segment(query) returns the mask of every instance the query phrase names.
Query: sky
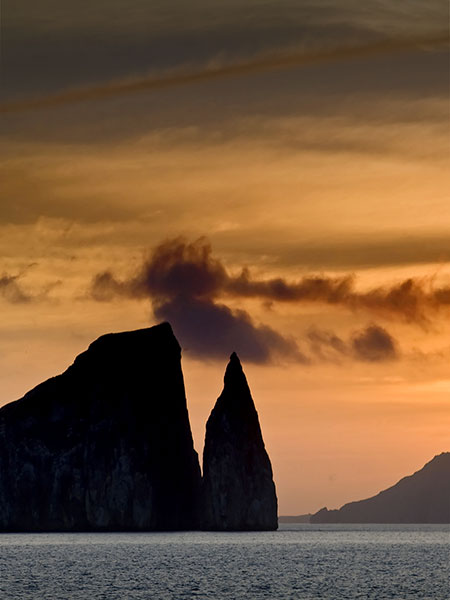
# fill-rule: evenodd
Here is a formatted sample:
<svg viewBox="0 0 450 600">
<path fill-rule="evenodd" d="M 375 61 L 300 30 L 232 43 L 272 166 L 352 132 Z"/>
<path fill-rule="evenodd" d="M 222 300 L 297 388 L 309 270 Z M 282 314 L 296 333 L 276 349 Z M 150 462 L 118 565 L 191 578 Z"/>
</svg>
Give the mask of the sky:
<svg viewBox="0 0 450 600">
<path fill-rule="evenodd" d="M 225 367 L 232 350 L 239 354 L 253 394 L 273 468 L 281 514 L 301 514 L 371 496 L 422 467 L 434 455 L 450 449 L 450 252 L 448 56 L 448 3 L 441 1 L 274 0 L 206 1 L 82 0 L 8 0 L 2 4 L 2 40 L 0 250 L 0 404 L 15 400 L 44 379 L 61 372 L 99 335 L 170 321 L 181 346 L 188 405 L 196 448 L 201 456 L 206 418 L 221 390 Z"/>
</svg>

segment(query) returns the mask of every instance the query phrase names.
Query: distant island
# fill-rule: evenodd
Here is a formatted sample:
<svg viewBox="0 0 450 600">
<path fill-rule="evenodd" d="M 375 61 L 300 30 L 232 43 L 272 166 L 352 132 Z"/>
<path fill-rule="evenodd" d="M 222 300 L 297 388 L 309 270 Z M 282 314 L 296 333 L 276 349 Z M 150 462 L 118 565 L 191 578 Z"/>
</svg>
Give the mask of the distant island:
<svg viewBox="0 0 450 600">
<path fill-rule="evenodd" d="M 233 352 L 225 373 L 224 388 L 207 422 L 202 477 L 197 454 L 194 449 L 187 408 L 181 362 L 181 349 L 168 322 L 150 328 L 102 336 L 91 344 L 64 373 L 40 384 L 21 399 L 0 408 L 0 532 L 67 531 L 270 530 L 277 529 L 277 501 L 270 460 L 265 449 L 256 409 L 238 357 Z"/>
<path fill-rule="evenodd" d="M 291 516 L 281 515 L 278 518 L 279 523 L 309 523 L 310 521 L 311 514 L 307 513 L 309 514 Z"/>
<path fill-rule="evenodd" d="M 402 479 L 395 485 L 370 498 L 363 500 L 346 504 L 337 510 L 321 509 L 310 517 L 310 523 L 386 523 L 413 524 L 428 523 L 445 524 L 450 523 L 450 452 L 445 452 L 436 456 L 421 469 L 412 475 Z"/>
</svg>

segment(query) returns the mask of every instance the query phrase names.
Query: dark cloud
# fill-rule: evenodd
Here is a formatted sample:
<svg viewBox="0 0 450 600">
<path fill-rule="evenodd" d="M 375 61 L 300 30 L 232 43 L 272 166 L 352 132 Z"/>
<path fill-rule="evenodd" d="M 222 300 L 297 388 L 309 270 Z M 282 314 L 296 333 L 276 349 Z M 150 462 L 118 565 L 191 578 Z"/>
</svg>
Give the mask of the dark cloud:
<svg viewBox="0 0 450 600">
<path fill-rule="evenodd" d="M 216 296 L 227 284 L 229 277 L 222 263 L 213 257 L 211 246 L 204 237 L 192 243 L 186 243 L 181 237 L 161 243 L 155 250 L 146 264 L 140 277 L 141 287 L 154 295 L 172 297 L 174 294 L 199 298 L 210 298 Z"/>
<path fill-rule="evenodd" d="M 136 276 L 125 281 L 117 280 L 109 270 L 99 274 L 93 280 L 91 294 L 94 299 L 107 302 L 115 297 L 151 298 L 154 314 L 157 319 L 170 321 L 182 344 L 193 355 L 208 359 L 223 358 L 235 350 L 244 360 L 260 363 L 268 362 L 278 357 L 303 362 L 307 360 L 298 349 L 294 340 L 282 336 L 268 326 L 255 324 L 249 315 L 244 310 L 233 310 L 224 304 L 216 302 L 216 298 L 227 286 L 230 277 L 223 265 L 213 257 L 209 243 L 203 238 L 188 244 L 181 237 L 164 242 L 157 247 Z"/>
<path fill-rule="evenodd" d="M 295 284 L 279 279 L 264 281 L 253 280 L 247 268 L 235 277 L 231 276 L 220 261 L 213 257 L 211 246 L 204 237 L 190 244 L 180 237 L 161 243 L 146 260 L 138 273 L 128 280 L 120 281 L 109 271 L 98 274 L 92 282 L 91 296 L 98 301 L 109 301 L 116 297 L 151 298 L 154 315 L 157 319 L 170 321 L 184 347 L 193 355 L 209 359 L 222 358 L 235 349 L 243 359 L 263 364 L 277 357 L 286 358 L 305 364 L 315 361 L 335 362 L 347 358 L 371 362 L 378 362 L 395 359 L 398 355 L 396 342 L 386 330 L 377 325 L 371 325 L 362 330 L 354 332 L 349 340 L 344 340 L 333 332 L 312 328 L 306 334 L 307 355 L 301 352 L 294 340 L 282 336 L 268 326 L 255 324 L 247 312 L 230 308 L 217 300 L 219 296 L 253 297 L 284 302 L 321 302 L 338 304 L 347 299 L 348 306 L 355 308 L 358 304 L 377 309 L 385 303 L 390 310 L 401 312 L 415 287 L 408 281 L 383 293 L 377 290 L 359 296 L 353 290 L 354 282 L 351 276 L 336 278 L 308 277 Z M 414 310 L 409 307 L 410 299 L 406 304 L 408 313 Z"/>
<path fill-rule="evenodd" d="M 390 360 L 397 358 L 398 354 L 395 341 L 391 335 L 382 327 L 376 325 L 372 325 L 360 332 L 354 334 L 351 344 L 352 349 L 355 357 L 360 360 L 370 362 L 378 362 Z"/>
<path fill-rule="evenodd" d="M 267 280 L 255 280 L 245 268 L 237 278 L 229 278 L 227 291 L 240 297 L 252 297 L 272 301 L 298 303 L 313 302 L 343 306 L 353 310 L 361 310 L 378 314 L 388 317 L 399 316 L 408 322 L 414 322 L 424 325 L 430 321 L 430 314 L 441 308 L 450 306 L 450 287 L 433 288 L 431 280 L 410 278 L 393 285 L 376 287 L 364 292 L 357 290 L 355 285 L 356 279 L 354 275 L 347 275 L 339 277 L 317 276 L 306 276 L 295 282 L 279 278 Z"/>
<path fill-rule="evenodd" d="M 388 317 L 399 316 L 408 322 L 414 322 L 424 325 L 429 322 L 431 313 L 450 305 L 450 287 L 433 288 L 431 280 L 409 278 L 394 285 L 376 287 L 364 292 L 357 290 L 355 284 L 357 278 L 353 275 L 346 275 L 339 277 L 317 276 L 306 276 L 295 282 L 279 278 L 267 280 L 255 280 L 247 269 L 243 269 L 238 277 L 228 279 L 226 291 L 240 297 L 252 297 L 272 301 L 296 303 L 313 302 L 336 305 L 341 305 L 349 309 L 370 312 Z"/>
<path fill-rule="evenodd" d="M 223 64 L 179 71 L 161 75 L 152 75 L 134 79 L 116 80 L 88 87 L 73 88 L 48 95 L 0 103 L 0 113 L 17 112 L 42 108 L 54 107 L 79 102 L 97 100 L 113 97 L 118 95 L 133 94 L 183 86 L 210 81 L 282 70 L 350 59 L 376 56 L 417 49 L 427 44 L 440 46 L 447 41 L 447 36 L 443 33 L 437 35 L 410 39 L 390 40 L 378 40 L 374 42 L 356 45 L 346 44 L 336 48 L 315 49 L 308 52 L 304 50 L 272 55 L 266 53 L 262 56 Z"/>
<path fill-rule="evenodd" d="M 90 290 L 90 294 L 94 300 L 101 302 L 106 302 L 111 301 L 116 297 L 122 297 L 141 298 L 146 297 L 149 295 L 144 293 L 140 286 L 135 287 L 134 280 L 120 281 L 115 277 L 111 271 L 105 271 L 96 275 L 93 280 Z"/>
<path fill-rule="evenodd" d="M 257 10 L 253 1 L 212 3 L 201 0 L 187 4 L 182 0 L 149 3 L 142 0 L 117 0 L 113 3 L 102 0 L 79 1 L 75 4 L 43 0 L 37 4 L 32 0 L 17 0 L 10 5 L 2 23 L 5 50 L 3 58 L 4 88 L 12 94 L 86 84 L 96 81 L 169 68 L 183 64 L 207 64 L 216 57 L 228 58 L 245 57 L 279 48 L 290 48 L 300 43 L 302 47 L 315 48 L 385 39 L 389 32 L 394 39 L 405 35 L 430 33 L 441 29 L 445 13 L 440 1 L 427 2 L 426 10 L 409 7 L 407 16 L 403 10 L 381 8 L 374 0 L 371 12 L 352 1 L 341 3 L 338 8 L 332 3 L 325 7 L 309 1 L 293 3 L 288 0 L 258 3 Z M 366 18 L 373 11 L 372 22 Z"/>
<path fill-rule="evenodd" d="M 307 333 L 307 341 L 311 352 L 314 357 L 319 360 L 329 362 L 338 362 L 345 357 L 367 362 L 382 362 L 397 359 L 399 355 L 398 347 L 397 343 L 387 330 L 375 324 L 372 324 L 361 330 L 354 332 L 348 341 L 344 341 L 343 339 L 332 332 L 313 328 Z"/>
<path fill-rule="evenodd" d="M 171 323 L 184 348 L 192 355 L 208 359 L 223 358 L 233 350 L 237 352 L 242 359 L 258 363 L 266 363 L 277 357 L 291 359 L 304 363 L 308 360 L 298 349 L 295 341 L 282 336 L 268 326 L 262 325 L 255 325 L 248 313 L 242 310 L 232 310 L 224 304 L 215 303 L 209 299 L 200 299 L 183 296 L 178 296 L 171 300 L 159 303 L 155 301 L 153 308 L 155 317 L 159 320 L 166 320 Z"/>
<path fill-rule="evenodd" d="M 152 297 L 169 299 L 178 296 L 210 299 L 216 296 L 228 286 L 229 276 L 221 262 L 213 257 L 211 246 L 205 238 L 201 238 L 191 243 L 186 242 L 181 236 L 161 243 L 144 262 L 136 276 L 124 281 L 118 281 L 109 270 L 95 276 L 92 286 L 92 294 L 96 300 L 109 300 L 113 297 L 119 295 L 137 298 Z"/>
<path fill-rule="evenodd" d="M 354 275 L 348 275 L 334 278 L 318 276 L 304 277 L 298 282 L 289 282 L 282 278 L 277 278 L 266 280 L 254 280 L 248 268 L 243 268 L 239 277 L 229 278 L 226 290 L 227 292 L 240 297 L 253 297 L 282 302 L 313 302 L 322 301 L 333 304 L 341 302 L 342 298 L 348 297 L 354 286 Z"/>
<path fill-rule="evenodd" d="M 51 0 L 37 3 L 30 0 L 18 0 L 10 5 L 3 24 L 2 102 L 28 99 L 65 90 L 157 75 L 172 70 L 194 69 L 249 60 L 256 56 L 303 49 L 307 52 L 415 35 L 426 35 L 441 31 L 447 12 L 441 0 L 409 6 L 407 16 L 403 9 L 374 0 L 371 9 L 354 0 L 342 3 L 292 2 L 288 0 L 264 3 L 242 2 L 199 3 L 196 9 L 182 1 L 150 3 L 144 0 L 122 0 L 114 3 L 98 0 L 71 5 Z M 419 118 L 423 119 L 423 99 L 437 95 L 447 99 L 447 50 L 437 53 L 424 46 L 419 52 L 371 58 L 370 69 L 364 60 L 325 64 L 290 72 L 270 72 L 262 76 L 210 82 L 206 85 L 183 87 L 183 102 L 171 87 L 156 94 L 139 94 L 86 105 L 70 105 L 51 110 L 10 115 L 2 119 L 2 129 L 10 139 L 70 142 L 83 145 L 93 141 L 141 137 L 143 133 L 171 128 L 199 127 L 202 132 L 234 134 L 237 124 L 259 115 L 264 119 L 275 116 L 345 116 L 366 124 L 369 118 L 377 122 L 404 118 L 406 106 L 421 106 Z M 400 97 L 401 113 L 392 116 L 382 103 L 395 96 Z M 334 136 L 329 136 L 330 146 L 337 145 Z"/>
<path fill-rule="evenodd" d="M 220 261 L 212 256 L 211 246 L 204 237 L 191 244 L 180 237 L 163 243 L 154 250 L 134 277 L 121 281 L 108 271 L 98 274 L 93 281 L 90 294 L 97 300 L 109 300 L 116 296 L 170 300 L 178 296 L 214 301 L 219 297 L 254 298 L 269 302 L 296 303 L 319 303 L 344 307 L 353 311 L 362 311 L 387 317 L 401 318 L 408 322 L 426 325 L 439 309 L 450 307 L 450 287 L 434 288 L 432 280 L 409 278 L 394 285 L 380 286 L 361 292 L 356 287 L 355 275 L 347 275 L 336 277 L 322 276 L 306 276 L 296 281 L 290 281 L 282 278 L 256 279 L 246 267 L 237 275 L 231 275 Z"/>
<path fill-rule="evenodd" d="M 353 61 L 318 65 L 312 68 L 267 73 L 263 76 L 217 81 L 202 85 L 200 94 L 198 86 L 187 86 L 182 89 L 184 110 L 180 110 L 180 94 L 170 87 L 155 94 L 141 94 L 122 96 L 99 102 L 72 104 L 54 109 L 17 113 L 3 116 L 1 126 L 4 139 L 26 141 L 37 139 L 45 142 L 79 144 L 141 139 L 143 132 L 154 133 L 170 130 L 198 130 L 198 140 L 204 143 L 207 135 L 217 136 L 214 142 L 231 140 L 244 135 L 264 144 L 264 122 L 282 115 L 283 118 L 338 118 L 348 121 L 351 127 L 410 122 L 441 123 L 441 129 L 447 127 L 447 116 L 433 105 L 427 106 L 427 100 L 441 99 L 444 105 L 448 94 L 446 82 L 448 53 L 444 51 L 403 54 L 388 57 L 372 58 L 369 69 L 366 61 Z M 343 147 L 355 151 L 394 152 L 394 148 L 387 138 L 384 143 L 376 136 L 366 136 L 366 143 L 356 143 L 354 138 L 331 135 L 326 141 L 293 128 L 289 135 L 272 134 L 271 142 L 303 149 L 320 150 L 324 147 L 336 151 Z M 408 151 L 418 152 L 417 144 Z M 31 90 L 33 96 L 38 94 L 38 89 Z M 29 79 L 21 75 L 22 82 Z M 1 102 L 8 100 L 5 94 Z M 258 118 L 254 127 L 255 114 Z"/>
</svg>

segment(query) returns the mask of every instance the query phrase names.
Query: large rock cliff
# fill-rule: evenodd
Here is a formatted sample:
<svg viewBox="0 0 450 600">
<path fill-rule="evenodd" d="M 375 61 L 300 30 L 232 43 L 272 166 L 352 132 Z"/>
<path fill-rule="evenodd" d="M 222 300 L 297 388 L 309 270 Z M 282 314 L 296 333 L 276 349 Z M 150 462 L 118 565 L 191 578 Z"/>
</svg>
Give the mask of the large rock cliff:
<svg viewBox="0 0 450 600">
<path fill-rule="evenodd" d="M 363 500 L 346 504 L 338 510 L 328 510 L 324 508 L 310 517 L 310 523 L 450 523 L 450 453 L 446 452 L 436 456 L 421 469 L 412 475 L 402 479 L 396 484 L 373 497 Z"/>
<path fill-rule="evenodd" d="M 18 400 L 0 409 L 0 531 L 159 530 L 192 529 L 198 527 L 200 471 L 189 424 L 180 359 L 180 347 L 169 325 L 165 323 L 148 329 L 102 336 L 80 355 L 66 372 L 43 383 Z"/>
<path fill-rule="evenodd" d="M 203 528 L 211 530 L 275 530 L 277 526 L 277 502 L 270 461 L 265 448 L 257 414 L 249 388 L 238 357 L 233 352 L 225 374 L 223 391 L 218 399 L 207 422 L 203 460 Z"/>
</svg>

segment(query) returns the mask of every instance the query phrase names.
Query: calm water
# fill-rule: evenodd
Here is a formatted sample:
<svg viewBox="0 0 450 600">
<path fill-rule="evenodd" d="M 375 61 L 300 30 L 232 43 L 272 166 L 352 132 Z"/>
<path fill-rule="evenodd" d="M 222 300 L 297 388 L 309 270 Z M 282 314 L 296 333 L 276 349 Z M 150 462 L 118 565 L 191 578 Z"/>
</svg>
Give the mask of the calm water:
<svg viewBox="0 0 450 600">
<path fill-rule="evenodd" d="M 278 532 L 262 533 L 205 533 L 201 532 L 150 534 L 0 534 L 0 600 L 142 600 L 223 600 L 259 599 L 282 600 L 395 599 L 399 600 L 416 599 L 445 600 L 449 598 L 450 529 L 445 526 L 383 526 L 282 524 Z"/>
</svg>

